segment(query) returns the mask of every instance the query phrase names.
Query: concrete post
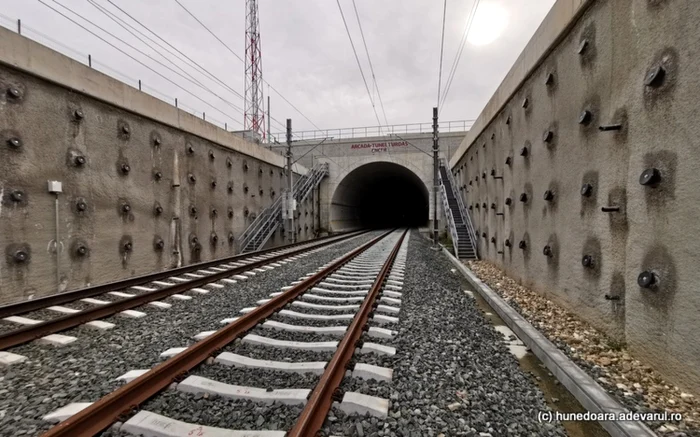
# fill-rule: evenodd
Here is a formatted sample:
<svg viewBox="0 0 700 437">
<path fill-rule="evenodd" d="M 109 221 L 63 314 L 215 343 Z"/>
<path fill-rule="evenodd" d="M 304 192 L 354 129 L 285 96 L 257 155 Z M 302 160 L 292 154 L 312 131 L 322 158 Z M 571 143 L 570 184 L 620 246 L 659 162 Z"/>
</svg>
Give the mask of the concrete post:
<svg viewBox="0 0 700 437">
<path fill-rule="evenodd" d="M 439 150 L 438 137 L 438 108 L 434 106 L 433 111 L 433 242 L 437 247 L 438 241 L 438 231 L 437 208 L 438 184 L 438 154 Z"/>
</svg>

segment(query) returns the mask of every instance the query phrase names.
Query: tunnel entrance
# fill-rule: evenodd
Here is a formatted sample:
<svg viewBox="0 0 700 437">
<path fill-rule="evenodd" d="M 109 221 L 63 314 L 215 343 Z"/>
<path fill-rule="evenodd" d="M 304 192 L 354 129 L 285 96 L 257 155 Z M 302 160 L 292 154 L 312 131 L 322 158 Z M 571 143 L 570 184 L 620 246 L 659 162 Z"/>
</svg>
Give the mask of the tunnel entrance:
<svg viewBox="0 0 700 437">
<path fill-rule="evenodd" d="M 332 229 L 337 231 L 354 228 L 420 227 L 427 226 L 429 213 L 429 193 L 423 181 L 412 171 L 400 165 L 387 162 L 374 162 L 362 166 L 349 173 L 340 183 L 333 196 L 330 213 Z"/>
</svg>

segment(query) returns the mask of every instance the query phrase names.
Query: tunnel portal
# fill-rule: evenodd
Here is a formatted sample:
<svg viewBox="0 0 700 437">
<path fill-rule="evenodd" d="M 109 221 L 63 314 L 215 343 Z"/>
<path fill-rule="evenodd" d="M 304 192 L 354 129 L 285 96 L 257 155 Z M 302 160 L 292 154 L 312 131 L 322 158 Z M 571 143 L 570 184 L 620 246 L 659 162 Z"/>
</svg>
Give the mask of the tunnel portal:
<svg viewBox="0 0 700 437">
<path fill-rule="evenodd" d="M 382 228 L 408 226 L 413 227 L 427 226 L 429 215 L 429 192 L 423 181 L 412 171 L 398 164 L 387 162 L 373 162 L 362 166 L 350 172 L 340 183 L 333 196 L 330 213 L 333 230 L 341 230 L 353 228 Z"/>
</svg>

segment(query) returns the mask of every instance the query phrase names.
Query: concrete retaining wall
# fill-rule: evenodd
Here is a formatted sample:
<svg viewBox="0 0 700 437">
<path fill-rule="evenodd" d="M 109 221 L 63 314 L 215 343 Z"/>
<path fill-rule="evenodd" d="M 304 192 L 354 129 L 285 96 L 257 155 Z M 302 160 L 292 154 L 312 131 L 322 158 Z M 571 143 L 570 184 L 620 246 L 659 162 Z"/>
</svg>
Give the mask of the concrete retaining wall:
<svg viewBox="0 0 700 437">
<path fill-rule="evenodd" d="M 700 10 L 694 2 L 679 0 L 559 0 L 475 124 L 450 163 L 478 231 L 480 256 L 500 265 L 511 275 L 628 345 L 631 351 L 680 386 L 700 393 L 700 344 L 695 333 L 700 329 L 700 297 L 695 288 L 700 279 L 696 242 L 700 230 L 697 214 L 700 192 L 692 188 L 700 184 L 700 125 L 696 122 L 700 90 L 697 24 L 700 20 Z M 642 185 L 639 180 L 645 170 L 652 174 L 654 168 L 660 176 L 658 184 Z M 647 289 L 639 285 L 645 271 L 653 273 L 656 283 Z M 585 267 L 584 256 L 593 261 Z"/>
<path fill-rule="evenodd" d="M 7 30 L 0 27 L 0 246 L 4 255 L 0 263 L 0 304 L 39 296 L 235 254 L 238 237 L 256 215 L 280 195 L 285 184 L 283 157 L 208 123 Z M 318 194 L 314 194 L 299 208 L 300 239 L 310 238 L 318 226 Z M 47 180 L 62 181 L 63 192 L 56 197 L 48 192 Z M 56 258 L 56 219 L 58 223 L 60 256 Z M 283 243 L 280 231 L 269 245 Z M 303 174 L 306 170 L 299 165 L 295 171 Z"/>
</svg>

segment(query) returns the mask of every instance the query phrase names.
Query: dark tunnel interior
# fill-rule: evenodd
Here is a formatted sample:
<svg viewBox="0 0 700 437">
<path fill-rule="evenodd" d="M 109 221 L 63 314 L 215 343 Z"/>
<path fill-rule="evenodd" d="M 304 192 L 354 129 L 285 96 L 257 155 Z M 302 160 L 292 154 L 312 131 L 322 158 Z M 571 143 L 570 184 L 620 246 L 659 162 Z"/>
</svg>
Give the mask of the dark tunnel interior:
<svg viewBox="0 0 700 437">
<path fill-rule="evenodd" d="M 385 162 L 377 162 L 364 165 L 351 172 L 342 180 L 333 197 L 331 209 L 331 222 L 334 230 L 357 228 L 420 227 L 428 225 L 429 205 L 429 195 L 424 183 L 416 174 L 401 165 Z"/>
</svg>

